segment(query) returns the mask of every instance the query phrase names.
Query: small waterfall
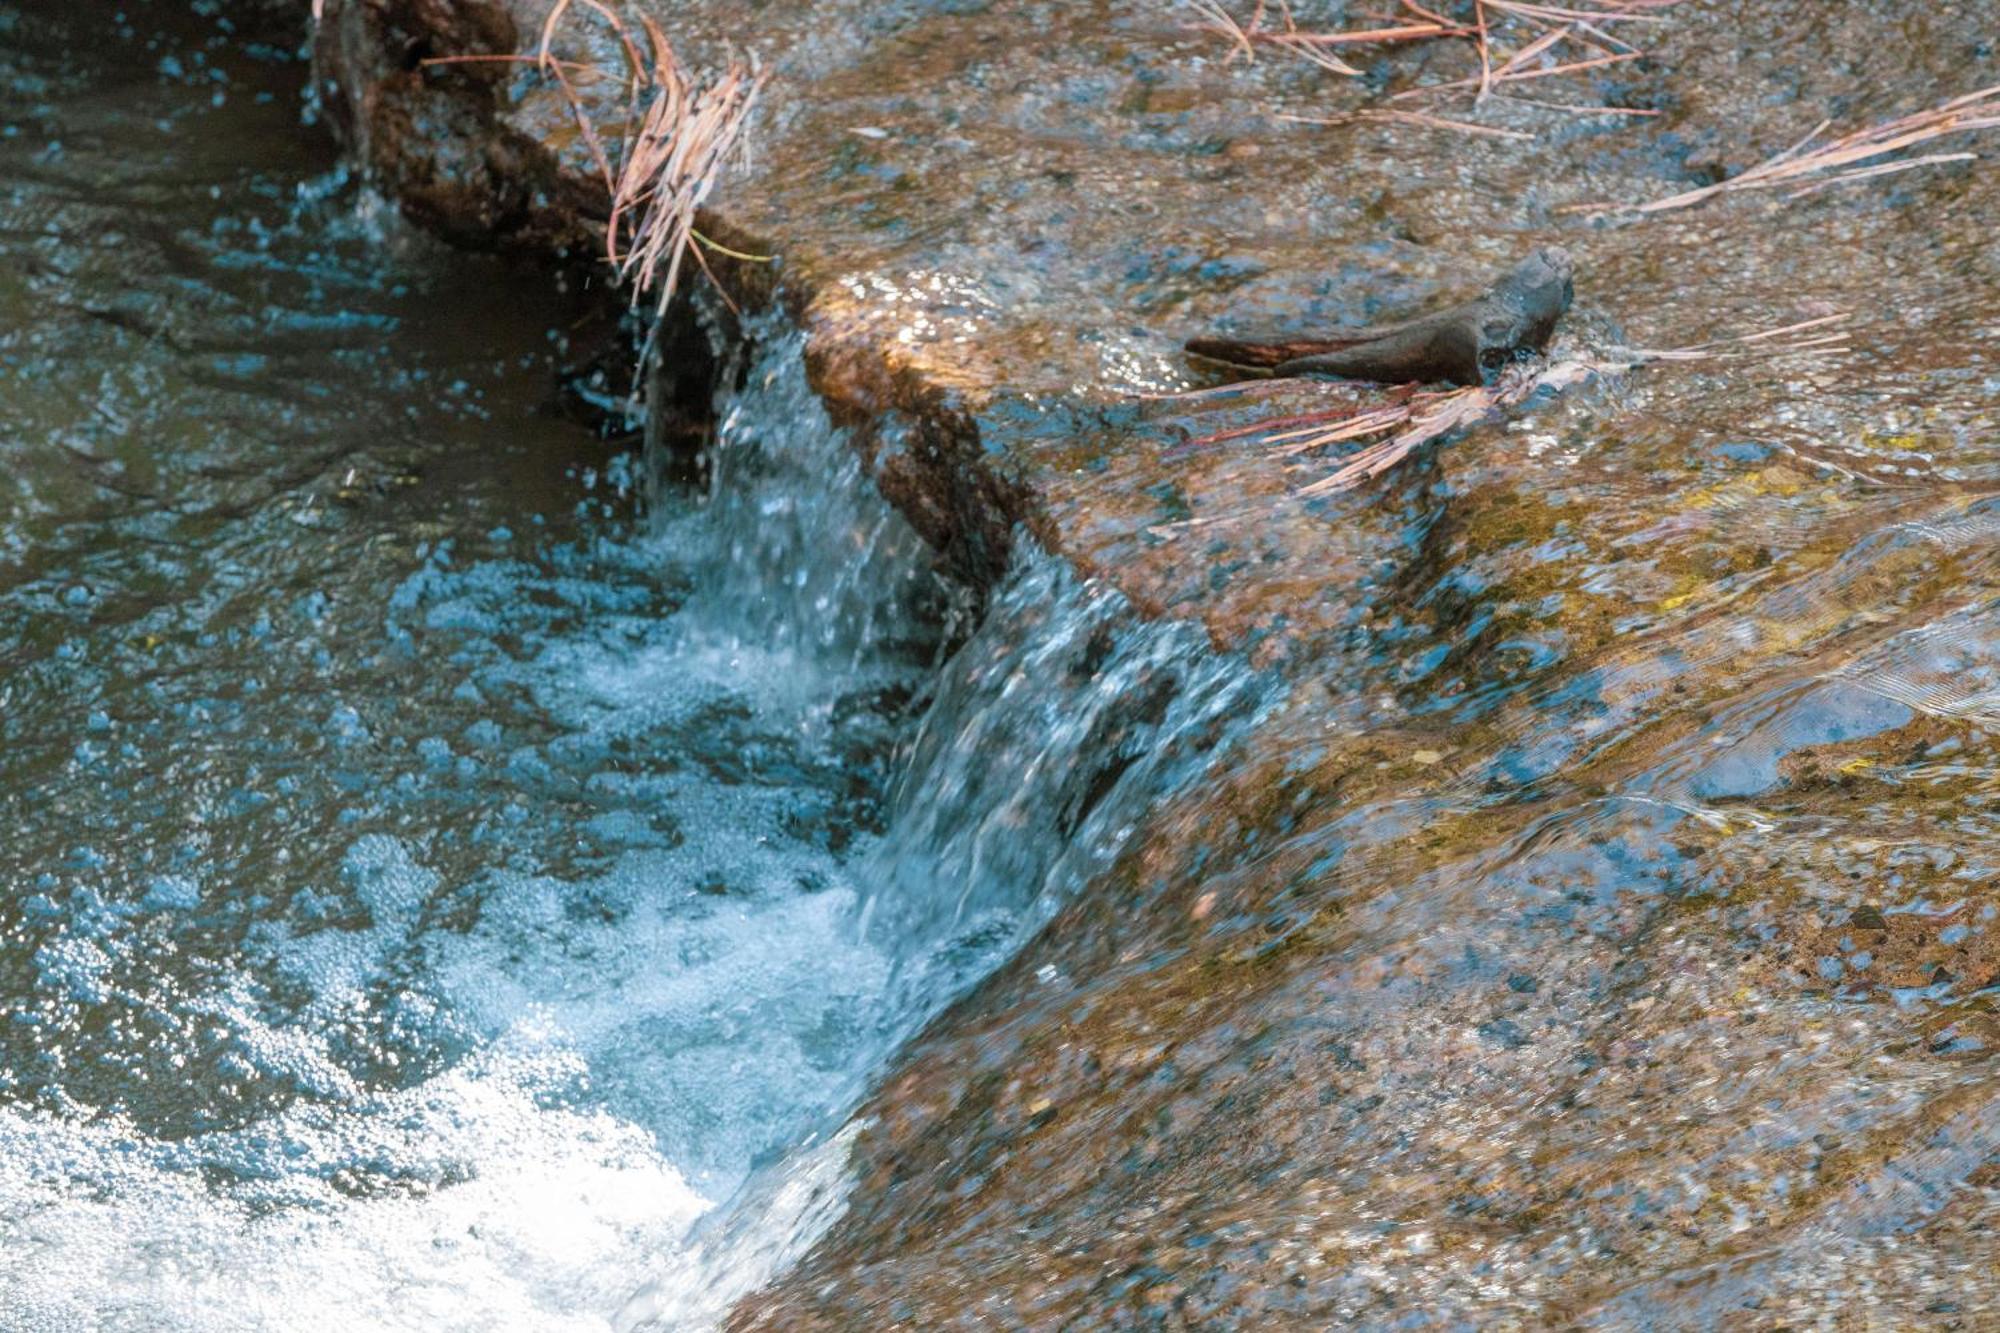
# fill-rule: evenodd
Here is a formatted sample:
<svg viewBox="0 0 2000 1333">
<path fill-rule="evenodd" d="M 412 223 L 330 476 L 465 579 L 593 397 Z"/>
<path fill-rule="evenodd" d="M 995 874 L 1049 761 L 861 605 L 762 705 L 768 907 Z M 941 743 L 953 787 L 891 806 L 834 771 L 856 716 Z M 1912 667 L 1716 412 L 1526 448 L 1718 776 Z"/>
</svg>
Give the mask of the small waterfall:
<svg viewBox="0 0 2000 1333">
<path fill-rule="evenodd" d="M 1144 618 L 1106 581 L 1081 577 L 1024 538 L 980 625 L 937 671 L 915 735 L 898 754 L 887 832 L 852 871 L 864 899 L 856 933 L 896 959 L 901 979 L 892 1030 L 900 1034 L 992 968 L 1115 857 L 1155 799 L 1199 778 L 1216 748 L 1260 703 L 1265 683 L 1240 661 L 1215 653 L 1197 624 Z M 694 554 L 701 574 L 683 617 L 803 665 L 837 663 L 841 675 L 880 679 L 887 661 L 906 668 L 936 650 L 951 591 L 931 569 L 928 550 L 865 477 L 859 454 L 829 420 L 804 376 L 802 336 L 765 315 L 747 330 L 756 351 L 742 391 L 723 395 L 704 511 L 707 551 Z"/>
<path fill-rule="evenodd" d="M 884 1059 L 924 1021 L 1006 959 L 1061 906 L 1107 868 L 1158 799 L 1194 781 L 1265 701 L 1268 684 L 1239 661 L 1215 654 L 1198 625 L 1143 619 L 1115 589 L 1077 574 L 1023 540 L 980 625 L 939 670 L 915 735 L 900 752 L 887 830 L 848 871 L 864 900 L 854 927 L 858 943 L 892 959 L 893 979 L 879 1003 L 875 1060 L 856 1071 L 849 1101 L 829 1108 L 818 1129 L 704 1220 L 697 1243 L 629 1302 L 617 1321 L 621 1329 L 683 1330 L 714 1325 L 736 1301 L 794 1264 L 845 1211 L 847 1153 L 861 1124 L 850 1118 Z M 728 551 L 702 595 L 737 608 L 758 600 L 784 632 L 846 655 L 911 635 L 912 605 L 935 597 L 903 521 L 885 513 L 849 445 L 830 428 L 804 381 L 796 338 L 777 339 L 752 370 L 750 390 L 725 403 L 716 485 L 707 502 L 725 516 Z M 852 552 L 846 563 L 826 559 L 828 549 Z"/>
<path fill-rule="evenodd" d="M 1240 662 L 1212 652 L 1202 628 L 1191 623 L 1142 619 L 1115 588 L 1084 578 L 1023 541 L 1019 555 L 977 632 L 948 663 L 896 784 L 891 835 L 859 877 L 870 889 L 861 929 L 899 961 L 905 1002 L 923 1015 L 989 971 L 1113 860 L 1156 799 L 1201 776 L 1217 748 L 1260 701 L 1262 682 Z"/>
<path fill-rule="evenodd" d="M 929 663 L 949 590 L 933 570 L 928 548 L 864 477 L 860 455 L 833 425 L 805 377 L 802 336 L 768 313 L 747 322 L 743 390 L 720 395 L 702 509 L 712 538 L 704 550 L 688 553 L 698 575 L 690 613 L 726 633 L 804 657 L 863 671 L 881 654 Z M 656 529 L 667 530 L 684 506 L 668 497 L 655 513 Z"/>
</svg>

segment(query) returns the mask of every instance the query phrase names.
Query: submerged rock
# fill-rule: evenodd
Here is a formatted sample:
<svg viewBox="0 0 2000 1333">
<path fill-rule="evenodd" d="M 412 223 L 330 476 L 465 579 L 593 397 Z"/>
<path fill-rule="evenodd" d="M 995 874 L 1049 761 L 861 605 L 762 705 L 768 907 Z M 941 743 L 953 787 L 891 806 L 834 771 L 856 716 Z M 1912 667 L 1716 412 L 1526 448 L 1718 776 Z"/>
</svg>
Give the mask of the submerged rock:
<svg viewBox="0 0 2000 1333">
<path fill-rule="evenodd" d="M 754 168 L 730 180 L 703 228 L 776 267 L 714 261 L 739 300 L 781 300 L 805 329 L 813 385 L 857 438 L 878 485 L 961 573 L 992 581 L 1023 531 L 1150 613 L 1199 622 L 1214 644 L 1281 679 L 1289 700 L 1143 819 L 1111 874 L 1084 886 L 1023 953 L 915 1040 L 862 1112 L 849 1212 L 801 1265 L 736 1310 L 736 1327 L 1324 1327 L 1335 1320 L 1692 1327 L 1836 1317 L 1886 1325 L 2000 1310 L 1987 1250 L 2000 1108 L 1990 1077 L 1990 917 L 1999 909 L 2000 639 L 1992 615 L 2000 470 L 1989 229 L 1938 220 L 2000 216 L 1995 173 L 1921 172 L 1777 205 L 1738 198 L 1629 225 L 1598 225 L 1564 206 L 1674 193 L 1702 157 L 1760 161 L 1830 114 L 1879 119 L 1994 80 L 1964 18 L 1885 3 L 1674 6 L 1641 64 L 1611 67 L 1588 95 L 1659 116 L 1601 117 L 1495 102 L 1533 141 L 1463 137 L 1408 123 L 1324 127 L 1274 119 L 1363 98 L 1273 54 L 1246 67 L 1161 5 L 754 5 L 725 0 L 693 12 L 650 6 L 693 58 L 747 40 L 776 71 Z M 1329 461 L 1185 444 L 1263 416 L 1370 404 L 1363 388 L 1291 385 L 1245 403 L 1142 398 L 1187 387 L 1176 332 L 1235 320 L 1290 328 L 1357 326 L 1428 301 L 1458 275 L 1558 237 L 1586 278 L 1578 340 L 1683 346 L 1841 308 L 1857 312 L 1867 354 L 1823 362 L 1674 367 L 1470 431 L 1362 490 L 1302 505 L 1290 493 Z M 600 218 L 584 149 L 554 88 L 500 69 L 428 67 L 412 53 L 529 50 L 546 5 L 332 0 L 318 53 L 359 151 L 420 219 L 481 243 L 575 244 Z M 1385 55 L 1378 79 L 1405 79 L 1456 49 L 1423 43 Z M 1880 48 L 1894 31 L 1896 58 L 1845 68 L 1824 51 Z M 616 64 L 606 34 L 563 49 Z"/>
</svg>

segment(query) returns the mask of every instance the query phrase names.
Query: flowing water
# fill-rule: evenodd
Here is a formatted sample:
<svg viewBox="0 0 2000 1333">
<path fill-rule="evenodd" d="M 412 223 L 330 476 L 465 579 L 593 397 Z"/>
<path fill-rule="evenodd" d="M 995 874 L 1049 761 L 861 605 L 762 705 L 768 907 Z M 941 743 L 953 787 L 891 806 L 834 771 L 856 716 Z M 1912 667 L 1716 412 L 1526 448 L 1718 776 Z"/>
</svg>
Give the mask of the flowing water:
<svg viewBox="0 0 2000 1333">
<path fill-rule="evenodd" d="M 301 129 L 296 29 L 238 7 L 156 5 L 77 13 L 0 6 L 0 261 L 0 811 L 7 833 L 0 859 L 0 1325 L 10 1329 L 594 1329 L 656 1317 L 683 1327 L 803 1248 L 838 1210 L 839 1122 L 887 1051 L 941 1003 L 986 972 L 1126 838 L 1138 811 L 1252 705 L 1251 678 L 1212 663 L 1191 630 L 1133 626 L 1121 601 L 1029 555 L 960 654 L 941 668 L 948 594 L 805 388 L 795 340 L 768 326 L 718 405 L 710 484 L 641 496 L 644 462 L 550 409 L 554 373 L 602 296 L 421 241 L 341 173 L 328 144 Z M 749 1182 L 725 1226 L 695 1224 Z"/>
<path fill-rule="evenodd" d="M 552 387 L 606 307 L 590 283 L 443 251 L 394 220 L 301 119 L 297 13 L 161 0 L 0 11 L 0 1329 L 696 1328 L 789 1267 L 770 1326 L 944 1323 L 1002 1302 L 1023 1322 L 1717 1325 L 1991 1315 L 2000 1127 L 1989 1066 L 2000 1039 L 1995 443 L 1990 171 L 1801 202 L 1783 226 L 1684 219 L 1562 233 L 1585 260 L 1567 341 L 1682 344 L 1838 307 L 1865 313 L 1845 359 L 1649 369 L 1464 435 L 1361 492 L 1297 506 L 1237 449 L 1183 450 L 1241 408 L 1130 406 L 1182 316 L 1289 309 L 1308 261 L 1267 234 L 1256 265 L 1194 263 L 1176 241 L 1316 219 L 1297 245 L 1338 249 L 1390 305 L 1430 292 L 1442 252 L 1489 222 L 1477 191 L 1402 187 L 1478 167 L 1503 189 L 1594 191 L 1599 170 L 1680 181 L 1687 144 L 1584 140 L 1564 171 L 1497 145 L 1410 146 L 1390 194 L 1363 139 L 1313 140 L 1334 167 L 1270 172 L 1281 191 L 1147 188 L 1148 227 L 1069 198 L 1118 116 L 1146 117 L 1135 151 L 1173 151 L 1225 102 L 1006 80 L 1055 171 L 977 159 L 1040 201 L 994 222 L 1065 246 L 953 245 L 895 229 L 977 374 L 1000 310 L 1104 333 L 1105 375 L 1042 415 L 1069 372 L 1023 385 L 1018 421 L 1068 552 L 1207 627 L 1138 618 L 1117 591 L 1024 548 L 974 626 L 806 388 L 796 337 L 768 322 L 725 351 L 704 484 L 655 483 L 662 461 L 565 418 Z M 865 108 L 826 84 L 783 114 L 831 116 L 840 141 L 963 85 L 912 63 L 913 89 L 860 70 Z M 1785 82 L 1804 37 L 1692 0 L 1681 31 Z M 1862 118 L 1938 100 L 1924 62 L 1987 69 L 1983 39 L 1921 42 Z M 1885 29 L 1859 0 L 1810 35 L 1812 63 Z M 863 164 L 810 138 L 797 189 L 847 190 Z M 1110 252 L 1092 217 L 1138 259 L 1115 291 L 1084 270 Z M 900 321 L 920 283 L 854 283 Z M 1052 21 L 1034 7 L 950 32 L 985 49 L 991 27 Z M 969 301 L 938 265 L 978 272 L 998 296 Z M 1365 316 L 1329 278 L 1317 316 Z M 1223 518 L 1192 543 L 1160 534 L 1189 516 Z M 1098 9 L 1055 16 L 1095 42 Z"/>
</svg>

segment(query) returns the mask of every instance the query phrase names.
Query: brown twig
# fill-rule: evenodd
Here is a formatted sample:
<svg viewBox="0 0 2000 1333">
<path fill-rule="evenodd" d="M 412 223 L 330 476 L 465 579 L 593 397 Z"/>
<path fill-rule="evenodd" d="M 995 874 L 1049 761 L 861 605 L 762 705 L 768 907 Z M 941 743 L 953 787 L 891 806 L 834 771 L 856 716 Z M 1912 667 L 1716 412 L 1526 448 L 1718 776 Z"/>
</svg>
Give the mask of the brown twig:
<svg viewBox="0 0 2000 1333">
<path fill-rule="evenodd" d="M 1466 34 L 1471 29 L 1433 24 L 1423 24 L 1350 32 L 1317 34 L 1297 33 L 1269 34 L 1266 39 L 1281 44 L 1321 47 L 1325 46 L 1392 43 Z"/>
<path fill-rule="evenodd" d="M 1233 45 L 1229 59 L 1254 60 L 1259 45 L 1287 50 L 1346 77 L 1358 76 L 1362 72 L 1334 54 L 1335 48 L 1452 39 L 1471 39 L 1478 58 L 1478 73 L 1472 77 L 1407 89 L 1395 95 L 1395 100 L 1473 89 L 1475 106 L 1486 101 L 1502 84 L 1569 74 L 1640 58 L 1643 53 L 1631 43 L 1604 30 L 1618 23 L 1662 23 L 1665 11 L 1682 0 L 1586 0 L 1572 4 L 1541 3 L 1537 0 L 1471 0 L 1471 20 L 1462 23 L 1412 0 L 1401 0 L 1402 9 L 1421 22 L 1397 22 L 1398 15 L 1369 15 L 1384 26 L 1320 33 L 1300 31 L 1285 4 L 1283 29 L 1265 28 L 1262 1 L 1248 24 L 1237 21 L 1222 0 L 1186 0 L 1200 19 L 1190 27 L 1217 33 Z M 1564 42 L 1584 49 L 1590 56 L 1548 66 L 1537 65 Z M 1497 53 L 1503 24 L 1511 45 L 1517 29 L 1525 29 L 1519 44 L 1504 58 Z M 1464 121 L 1437 127 L 1470 130 Z"/>
<path fill-rule="evenodd" d="M 1331 53 L 1332 47 L 1402 43 L 1470 34 L 1472 29 L 1432 17 L 1429 22 L 1332 33 L 1311 33 L 1298 30 L 1287 5 L 1284 30 L 1271 30 L 1261 27 L 1262 6 L 1247 26 L 1234 19 L 1218 0 L 1189 0 L 1190 6 L 1201 16 L 1201 21 L 1189 26 L 1223 35 L 1235 48 L 1230 59 L 1240 56 L 1254 62 L 1256 45 L 1261 44 L 1287 50 L 1343 76 L 1358 77 L 1362 72 Z"/>
<path fill-rule="evenodd" d="M 1542 100 L 1504 93 L 1494 95 L 1500 100 L 1581 116 L 1622 116 L 1648 118 L 1663 115 L 1659 109 L 1618 107 L 1606 105 L 1578 105 Z"/>
<path fill-rule="evenodd" d="M 1555 23 L 1603 23 L 1626 22 L 1661 23 L 1666 20 L 1657 14 L 1637 12 L 1647 6 L 1635 6 L 1628 0 L 1624 3 L 1612 2 L 1601 8 L 1586 10 L 1527 3 L 1522 0 L 1484 0 L 1485 4 L 1504 12 Z M 1677 1 L 1667 0 L 1666 4 L 1651 8 L 1665 8 Z"/>
<path fill-rule="evenodd" d="M 1532 142 L 1537 136 L 1526 132 L 1487 126 L 1418 112 L 1387 109 L 1364 109 L 1338 117 L 1315 117 L 1281 114 L 1276 119 L 1300 123 L 1331 124 L 1366 122 L 1409 124 L 1477 136 Z"/>
<path fill-rule="evenodd" d="M 1484 0 L 1473 0 L 1476 19 L 1476 38 L 1481 70 L 1476 101 L 1483 101 L 1490 92 L 1493 80 L 1491 57 L 1491 34 L 1486 15 Z"/>
<path fill-rule="evenodd" d="M 1588 69 L 1639 59 L 1643 53 L 1633 52 L 1595 58 L 1555 66 L 1509 73 L 1504 76 L 1496 75 L 1492 83 L 1520 82 L 1560 76 Z M 1461 89 L 1479 87 L 1481 80 L 1475 77 L 1410 89 L 1393 95 L 1390 100 L 1401 100 Z"/>
</svg>

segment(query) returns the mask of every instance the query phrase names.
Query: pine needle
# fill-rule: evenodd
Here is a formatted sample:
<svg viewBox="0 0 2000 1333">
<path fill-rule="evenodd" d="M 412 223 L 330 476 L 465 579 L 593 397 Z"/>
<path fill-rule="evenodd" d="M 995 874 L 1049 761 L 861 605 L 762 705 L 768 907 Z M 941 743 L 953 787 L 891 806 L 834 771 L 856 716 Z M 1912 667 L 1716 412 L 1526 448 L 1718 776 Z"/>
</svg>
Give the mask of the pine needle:
<svg viewBox="0 0 2000 1333">
<path fill-rule="evenodd" d="M 1343 116 L 1333 117 L 1315 117 L 1281 114 L 1276 119 L 1301 123 L 1330 125 L 1363 122 L 1406 124 L 1475 136 L 1533 142 L 1537 136 L 1531 133 L 1489 126 L 1411 111 L 1388 109 L 1363 109 Z"/>
<path fill-rule="evenodd" d="M 1601 204 L 1570 206 L 1565 212 L 1623 212 L 1643 215 L 1691 207 L 1723 194 L 1776 189 L 1788 191 L 1786 198 L 1799 198 L 1830 186 L 1942 163 L 1977 160 L 1972 152 L 1932 153 L 1885 162 L 1872 161 L 1952 135 L 2000 127 L 2000 84 L 1949 100 L 1934 109 L 1894 119 L 1815 145 L 1830 123 L 1824 121 L 1802 140 L 1777 155 L 1726 180 L 1640 205 Z"/>
<path fill-rule="evenodd" d="M 1265 10 L 1261 3 L 1248 25 L 1237 21 L 1218 0 L 1187 0 L 1201 21 L 1189 25 L 1198 30 L 1212 31 L 1228 40 L 1235 49 L 1230 57 L 1254 61 L 1258 44 L 1284 49 L 1342 76 L 1359 77 L 1362 72 L 1333 54 L 1331 48 L 1362 45 L 1390 44 L 1465 35 L 1473 30 L 1437 19 L 1415 24 L 1402 24 L 1372 29 L 1326 33 L 1299 31 L 1287 5 L 1284 10 L 1285 28 L 1277 30 L 1262 27 Z"/>
<path fill-rule="evenodd" d="M 1401 0 L 1402 9 L 1419 21 L 1387 22 L 1385 26 L 1326 32 L 1300 31 L 1287 5 L 1283 5 L 1283 28 L 1266 27 L 1263 0 L 1247 22 L 1236 19 L 1223 0 L 1184 0 L 1199 18 L 1188 26 L 1217 34 L 1233 47 L 1225 64 L 1240 58 L 1253 62 L 1259 46 L 1283 49 L 1344 76 L 1356 77 L 1362 72 L 1334 54 L 1336 48 L 1470 38 L 1477 53 L 1478 73 L 1468 78 L 1411 88 L 1395 95 L 1394 100 L 1472 89 L 1476 106 L 1507 83 L 1566 75 L 1642 57 L 1639 47 L 1604 30 L 1619 23 L 1657 24 L 1667 20 L 1662 12 L 1682 0 L 1591 0 L 1586 4 L 1552 4 L 1526 0 L 1471 0 L 1471 22 L 1459 22 L 1411 0 Z M 1563 42 L 1595 54 L 1549 66 L 1542 63 Z M 1471 133 L 1468 123 L 1409 117 L 1407 122 Z M 1556 109 L 1616 113 L 1620 108 L 1569 108 L 1556 103 Z M 1496 48 L 1519 41 L 1509 55 Z"/>
<path fill-rule="evenodd" d="M 570 70 L 589 67 L 556 58 L 553 48 L 559 28 L 575 0 L 556 0 L 544 20 L 535 61 L 557 84 L 611 198 L 604 258 L 637 293 L 650 292 L 663 312 L 678 289 L 686 259 L 708 272 L 702 249 L 760 263 L 769 258 L 733 251 L 701 235 L 696 228 L 697 213 L 730 165 L 742 156 L 748 119 L 767 76 L 755 63 L 732 60 L 720 76 L 698 76 L 681 62 L 662 29 L 650 16 L 642 16 L 644 48 L 617 14 L 599 0 L 579 0 L 611 28 L 625 57 L 628 83 L 625 131 L 610 149 L 568 75 Z"/>
<path fill-rule="evenodd" d="M 1492 385 L 1471 386 L 1444 392 L 1419 392 L 1407 386 L 1398 401 L 1357 410 L 1350 403 L 1328 410 L 1274 417 L 1188 441 L 1168 452 L 1173 457 L 1237 440 L 1294 459 L 1335 446 L 1376 437 L 1375 442 L 1341 458 L 1335 469 L 1293 489 L 1294 497 L 1313 498 L 1350 490 L 1389 471 L 1416 450 L 1453 432 L 1495 418 L 1543 393 L 1559 393 L 1601 375 L 1622 373 L 1650 363 L 1761 360 L 1793 356 L 1822 356 L 1845 349 L 1848 335 L 1836 328 L 1851 317 L 1844 312 L 1809 319 L 1777 328 L 1670 349 L 1614 348 L 1597 355 L 1572 357 L 1509 371 Z M 1215 516 L 1166 526 L 1189 527 L 1215 521 Z M 1196 391 L 1190 398 L 1206 396 L 1213 391 Z M 1287 381 L 1260 381 L 1267 386 Z"/>
</svg>

